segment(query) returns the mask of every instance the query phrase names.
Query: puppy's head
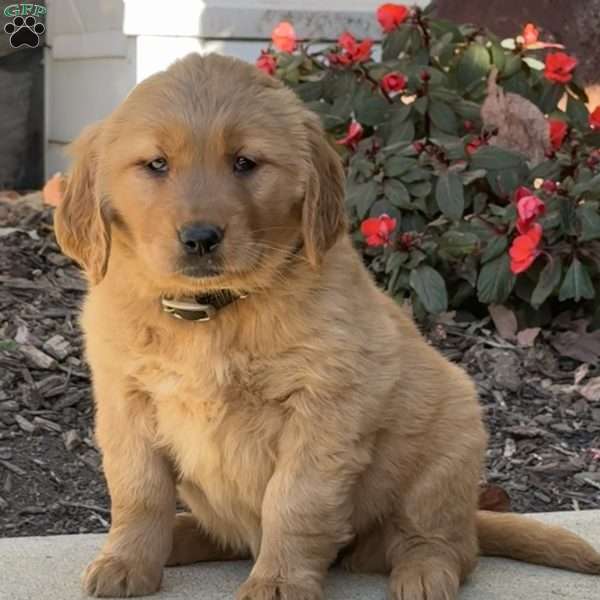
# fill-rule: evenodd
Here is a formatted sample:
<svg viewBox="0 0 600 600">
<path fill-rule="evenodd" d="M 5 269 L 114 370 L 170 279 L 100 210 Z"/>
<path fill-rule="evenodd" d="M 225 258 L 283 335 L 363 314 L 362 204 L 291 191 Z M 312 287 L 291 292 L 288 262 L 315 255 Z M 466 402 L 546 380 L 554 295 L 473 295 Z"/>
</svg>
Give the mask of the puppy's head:
<svg viewBox="0 0 600 600">
<path fill-rule="evenodd" d="M 325 139 L 317 117 L 305 109 L 293 93 L 249 64 L 215 55 L 191 55 L 137 86 L 123 103 L 107 120 L 86 130 L 73 146 L 74 164 L 63 201 L 55 215 L 56 234 L 63 251 L 81 263 L 93 284 L 99 282 L 105 274 L 112 246 L 136 261 L 151 280 L 166 286 L 215 288 L 242 285 L 245 279 L 256 280 L 262 269 L 271 271 L 296 252 L 303 252 L 314 267 L 344 230 L 343 173 L 339 159 Z"/>
</svg>

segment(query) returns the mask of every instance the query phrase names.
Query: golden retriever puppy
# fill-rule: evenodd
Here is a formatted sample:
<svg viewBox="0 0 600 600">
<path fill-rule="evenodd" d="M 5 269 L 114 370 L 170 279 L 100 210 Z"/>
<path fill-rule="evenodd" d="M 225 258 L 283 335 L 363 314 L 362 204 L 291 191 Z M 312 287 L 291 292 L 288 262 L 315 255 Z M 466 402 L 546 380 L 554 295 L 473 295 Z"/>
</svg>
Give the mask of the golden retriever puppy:
<svg viewBox="0 0 600 600">
<path fill-rule="evenodd" d="M 575 535 L 512 515 L 477 512 L 477 494 L 486 438 L 476 394 L 469 378 L 425 342 L 405 312 L 376 287 L 351 245 L 344 216 L 344 176 L 338 156 L 327 143 L 317 117 L 278 81 L 243 62 L 223 57 L 191 55 L 137 86 L 107 120 L 86 130 L 74 145 L 74 167 L 54 223 L 61 248 L 85 268 L 90 284 L 81 319 L 94 384 L 97 436 L 112 502 L 112 526 L 103 550 L 83 575 L 84 590 L 95 596 L 135 596 L 157 591 L 165 564 L 253 557 L 255 567 L 237 595 L 240 600 L 320 600 L 326 570 L 337 558 L 356 571 L 390 573 L 390 596 L 396 600 L 451 600 L 476 563 L 479 551 L 600 574 L 600 555 Z M 176 493 L 191 512 L 176 516 Z"/>
</svg>

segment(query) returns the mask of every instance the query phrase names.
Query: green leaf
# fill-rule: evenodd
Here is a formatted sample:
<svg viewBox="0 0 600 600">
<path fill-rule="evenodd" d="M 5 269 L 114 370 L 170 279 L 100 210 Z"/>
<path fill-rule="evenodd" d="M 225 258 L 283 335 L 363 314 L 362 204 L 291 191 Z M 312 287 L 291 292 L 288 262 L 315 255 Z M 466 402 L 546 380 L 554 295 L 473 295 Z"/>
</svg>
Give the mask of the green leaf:
<svg viewBox="0 0 600 600">
<path fill-rule="evenodd" d="M 353 102 L 356 119 L 361 123 L 368 126 L 374 126 L 384 122 L 388 119 L 392 111 L 391 105 L 381 96 L 372 96 L 357 95 Z"/>
<path fill-rule="evenodd" d="M 492 62 L 500 73 L 504 67 L 506 60 L 506 55 L 501 45 L 496 42 L 492 42 L 489 49 L 491 54 Z"/>
<path fill-rule="evenodd" d="M 560 282 L 562 271 L 562 266 L 560 260 L 556 258 L 552 258 L 547 263 L 543 270 L 540 273 L 538 282 L 532 294 L 530 302 L 534 308 L 539 308 L 552 293 L 559 284 Z"/>
<path fill-rule="evenodd" d="M 482 254 L 481 259 L 482 264 L 486 263 L 497 257 L 502 253 L 504 253 L 508 245 L 508 239 L 504 236 L 497 235 L 499 236 L 494 236 L 492 240 L 488 244 Z"/>
<path fill-rule="evenodd" d="M 561 169 L 561 165 L 556 159 L 549 159 L 551 160 L 546 160 L 540 163 L 530 171 L 530 179 L 534 180 L 538 178 L 555 180 L 560 177 Z"/>
<path fill-rule="evenodd" d="M 418 198 L 422 198 L 427 196 L 431 193 L 432 189 L 432 185 L 430 181 L 418 181 L 413 183 L 408 183 L 407 187 L 411 195 Z"/>
<path fill-rule="evenodd" d="M 537 103 L 543 113 L 548 114 L 554 111 L 563 95 L 565 86 L 548 82 L 544 86 L 542 93 Z"/>
<path fill-rule="evenodd" d="M 464 119 L 469 120 L 475 123 L 480 120 L 480 112 L 481 106 L 479 103 L 462 99 L 454 104 L 454 108 L 459 116 Z"/>
<path fill-rule="evenodd" d="M 416 167 L 404 173 L 401 177 L 402 181 L 406 183 L 410 183 L 427 179 L 431 176 L 431 172 L 427 170 L 422 168 Z"/>
<path fill-rule="evenodd" d="M 429 313 L 440 313 L 447 310 L 448 303 L 448 299 L 446 287 L 444 280 L 437 270 L 427 265 L 422 264 L 411 272 L 410 277 L 410 286 L 416 293 L 419 299 Z"/>
<path fill-rule="evenodd" d="M 569 95 L 568 98 L 566 111 L 570 124 L 581 129 L 587 129 L 589 121 L 589 112 L 584 102 Z"/>
<path fill-rule="evenodd" d="M 523 62 L 525 62 L 531 69 L 539 71 L 544 70 L 545 66 L 545 64 L 537 59 L 531 56 L 527 56 L 523 58 Z"/>
<path fill-rule="evenodd" d="M 409 25 L 401 25 L 384 38 L 382 58 L 385 61 L 397 58 L 401 51 L 406 50 L 408 45 L 412 27 Z"/>
<path fill-rule="evenodd" d="M 332 103 L 337 98 L 347 96 L 353 97 L 356 86 L 356 79 L 354 75 L 351 71 L 339 70 L 329 70 L 323 80 L 323 94 L 325 99 Z"/>
<path fill-rule="evenodd" d="M 444 233 L 440 239 L 440 252 L 452 258 L 461 258 L 473 253 L 479 247 L 479 239 L 475 234 L 453 230 L 451 230 Z"/>
<path fill-rule="evenodd" d="M 333 111 L 333 106 L 324 101 L 318 101 L 316 102 L 310 102 L 306 103 L 307 108 L 318 114 L 325 129 L 330 130 L 346 123 L 347 119 L 336 115 Z"/>
<path fill-rule="evenodd" d="M 386 140 L 386 146 L 382 150 L 388 152 L 411 143 L 414 139 L 415 131 L 414 124 L 410 119 L 401 123 L 390 132 Z"/>
<path fill-rule="evenodd" d="M 519 54 L 510 53 L 505 55 L 506 60 L 502 68 L 499 68 L 500 73 L 502 80 L 507 79 L 515 75 L 522 67 L 522 61 Z"/>
<path fill-rule="evenodd" d="M 449 47 L 453 41 L 454 35 L 452 32 L 446 32 L 436 41 L 431 45 L 430 53 L 434 57 L 438 58 L 448 50 L 452 51 Z"/>
<path fill-rule="evenodd" d="M 336 99 L 333 104 L 331 108 L 331 113 L 336 116 L 337 116 L 346 121 L 350 118 L 353 109 L 351 97 L 347 96 L 343 96 Z"/>
<path fill-rule="evenodd" d="M 585 180 L 579 182 L 570 189 L 570 194 L 576 197 L 580 196 L 587 192 L 589 192 L 596 189 L 600 189 L 600 174 L 598 174 L 593 177 L 589 179 Z"/>
<path fill-rule="evenodd" d="M 471 157 L 471 168 L 475 169 L 496 170 L 513 169 L 522 167 L 525 163 L 525 158 L 522 154 L 508 150 L 495 146 L 485 146 L 478 149 Z"/>
<path fill-rule="evenodd" d="M 462 182 L 464 186 L 466 186 L 477 180 L 486 176 L 486 171 L 482 169 L 475 169 L 477 170 L 472 170 L 461 173 Z"/>
<path fill-rule="evenodd" d="M 588 241 L 600 239 L 600 210 L 598 206 L 591 203 L 586 203 L 576 209 L 577 217 L 581 226 L 581 233 L 579 237 L 579 241 Z"/>
<path fill-rule="evenodd" d="M 510 260 L 507 253 L 503 253 L 483 265 L 478 278 L 477 287 L 477 294 L 479 301 L 485 304 L 502 304 L 507 300 L 514 286 L 515 281 L 515 277 L 510 270 Z"/>
<path fill-rule="evenodd" d="M 581 299 L 592 299 L 595 295 L 595 291 L 589 274 L 585 266 L 576 258 L 574 258 L 566 274 L 559 292 L 559 300 L 562 301 L 569 299 L 573 299 L 577 302 Z"/>
<path fill-rule="evenodd" d="M 431 100 L 429 107 L 429 115 L 434 125 L 442 131 L 449 133 L 456 134 L 458 127 L 458 121 L 455 113 L 448 105 L 441 101 L 437 100 Z"/>
<path fill-rule="evenodd" d="M 462 217 L 464 209 L 464 191 L 462 182 L 459 174 L 454 172 L 448 172 L 439 176 L 436 187 L 436 200 L 440 209 L 445 216 L 454 221 L 458 221 Z"/>
<path fill-rule="evenodd" d="M 411 203 L 410 195 L 405 185 L 401 182 L 395 179 L 387 179 L 384 183 L 384 195 L 392 205 L 402 209 L 414 210 L 414 207 Z"/>
<path fill-rule="evenodd" d="M 300 84 L 293 89 L 299 97 L 305 102 L 314 101 L 318 101 L 321 97 L 323 93 L 323 85 L 322 81 L 308 81 Z"/>
<path fill-rule="evenodd" d="M 396 251 L 391 254 L 388 259 L 386 263 L 385 270 L 386 274 L 392 273 L 392 272 L 397 270 L 408 258 L 408 253 Z"/>
<path fill-rule="evenodd" d="M 524 163 L 519 168 L 500 170 L 489 170 L 487 176 L 487 180 L 492 190 L 497 196 L 504 197 L 509 196 L 514 192 L 517 187 L 523 183 L 527 175 L 528 171 L 528 166 Z"/>
<path fill-rule="evenodd" d="M 563 232 L 567 235 L 575 235 L 576 233 L 577 217 L 574 203 L 567 198 L 562 200 L 559 205 L 559 210 L 562 228 Z"/>
<path fill-rule="evenodd" d="M 359 219 L 363 219 L 367 216 L 372 205 L 376 200 L 378 189 L 376 180 L 371 180 L 365 183 L 348 185 L 347 204 L 350 207 L 355 209 Z"/>
<path fill-rule="evenodd" d="M 589 103 L 589 99 L 585 90 L 580 87 L 574 81 L 570 81 L 567 85 L 568 90 L 573 94 L 580 100 L 585 103 Z"/>
<path fill-rule="evenodd" d="M 358 174 L 366 179 L 370 179 L 374 175 L 375 169 L 375 164 L 371 161 L 367 159 L 363 156 L 359 154 L 355 154 L 350 163 L 350 168 L 348 173 L 348 177 L 352 179 Z"/>
<path fill-rule="evenodd" d="M 414 159 L 406 157 L 391 156 L 386 159 L 384 166 L 386 176 L 393 177 L 401 175 L 417 165 L 417 161 Z"/>
<path fill-rule="evenodd" d="M 587 144 L 591 145 L 592 146 L 600 146 L 600 131 L 592 131 L 588 133 L 586 133 L 583 137 L 583 141 Z"/>
<path fill-rule="evenodd" d="M 463 54 L 457 66 L 457 75 L 459 86 L 465 88 L 474 83 L 485 78 L 490 68 L 491 62 L 488 50 L 482 45 L 478 43 L 471 43 Z"/>
</svg>

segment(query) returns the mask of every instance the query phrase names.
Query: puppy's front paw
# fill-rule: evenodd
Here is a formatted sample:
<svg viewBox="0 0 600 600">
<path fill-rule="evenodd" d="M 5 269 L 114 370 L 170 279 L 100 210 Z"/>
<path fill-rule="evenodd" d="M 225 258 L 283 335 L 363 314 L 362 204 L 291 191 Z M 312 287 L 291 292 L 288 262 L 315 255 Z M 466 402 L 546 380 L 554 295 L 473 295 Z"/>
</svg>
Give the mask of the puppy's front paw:
<svg viewBox="0 0 600 600">
<path fill-rule="evenodd" d="M 237 595 L 237 600 L 323 600 L 323 594 L 321 589 L 308 588 L 282 581 L 266 579 L 262 579 L 251 577 L 242 585 Z"/>
<path fill-rule="evenodd" d="M 423 565 L 412 565 L 405 568 L 393 570 L 390 580 L 390 600 L 458 600 L 459 579 L 457 574 L 445 568 L 438 561 L 424 561 Z"/>
<path fill-rule="evenodd" d="M 122 597 L 141 596 L 154 593 L 159 589 L 162 577 L 162 568 L 150 568 L 133 560 L 110 554 L 102 554 L 88 566 L 83 575 L 82 580 L 85 592 L 89 595 L 99 597 Z"/>
</svg>

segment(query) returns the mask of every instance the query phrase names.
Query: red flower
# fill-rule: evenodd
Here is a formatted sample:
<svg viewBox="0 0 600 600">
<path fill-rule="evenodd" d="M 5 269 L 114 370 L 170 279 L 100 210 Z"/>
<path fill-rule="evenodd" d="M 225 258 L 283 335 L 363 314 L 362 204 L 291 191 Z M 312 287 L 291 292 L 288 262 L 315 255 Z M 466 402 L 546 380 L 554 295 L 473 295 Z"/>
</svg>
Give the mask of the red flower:
<svg viewBox="0 0 600 600">
<path fill-rule="evenodd" d="M 274 75 L 276 68 L 276 60 L 274 56 L 267 51 L 263 50 L 260 56 L 255 63 L 258 68 L 269 75 Z"/>
<path fill-rule="evenodd" d="M 363 128 L 359 122 L 353 120 L 348 129 L 348 131 L 345 137 L 335 142 L 338 144 L 344 145 L 353 150 L 355 149 L 358 142 L 362 139 L 363 133 Z"/>
<path fill-rule="evenodd" d="M 589 123 L 591 128 L 594 129 L 600 129 L 600 106 L 599 104 L 589 116 Z"/>
<path fill-rule="evenodd" d="M 523 198 L 529 196 L 533 196 L 534 192 L 530 189 L 523 186 L 519 186 L 514 192 L 513 201 L 518 204 L 519 201 Z"/>
<path fill-rule="evenodd" d="M 413 236 L 411 233 L 405 232 L 400 237 L 400 247 L 403 249 L 408 250 L 413 246 L 414 240 Z"/>
<path fill-rule="evenodd" d="M 523 30 L 522 35 L 524 39 L 524 44 L 527 46 L 531 45 L 537 42 L 539 38 L 539 31 L 532 22 L 525 25 Z"/>
<path fill-rule="evenodd" d="M 397 223 L 396 219 L 390 217 L 386 214 L 383 214 L 376 218 L 369 218 L 362 222 L 361 227 L 361 233 L 365 238 L 367 245 L 375 247 L 378 246 L 388 246 L 390 239 L 390 235 L 395 228 Z"/>
<path fill-rule="evenodd" d="M 466 149 L 468 154 L 471 155 L 476 152 L 479 148 L 480 146 L 485 145 L 486 145 L 486 142 L 480 138 L 476 138 L 467 144 Z"/>
<path fill-rule="evenodd" d="M 388 33 L 392 31 L 399 25 L 405 21 L 409 14 L 409 8 L 404 5 L 389 3 L 380 5 L 377 10 L 377 18 L 380 25 L 385 33 Z"/>
<path fill-rule="evenodd" d="M 525 234 L 530 230 L 538 216 L 543 215 L 546 209 L 544 202 L 534 195 L 520 197 L 517 203 L 518 220 L 516 226 L 520 234 Z"/>
<path fill-rule="evenodd" d="M 568 128 L 567 124 L 563 121 L 556 119 L 548 119 L 549 129 L 549 133 L 551 145 L 554 151 L 558 151 L 562 145 L 564 140 L 567 133 Z"/>
<path fill-rule="evenodd" d="M 549 193 L 554 193 L 558 188 L 558 187 L 557 183 L 551 180 L 544 180 L 541 186 L 541 189 Z"/>
<path fill-rule="evenodd" d="M 545 63 L 545 68 L 544 75 L 549 80 L 558 83 L 568 83 L 572 78 L 572 72 L 575 68 L 578 62 L 574 57 L 570 56 L 563 52 L 558 52 L 554 53 L 550 53 L 546 56 Z"/>
<path fill-rule="evenodd" d="M 541 240 L 543 231 L 541 225 L 534 223 L 525 234 L 517 236 L 514 240 L 509 250 L 510 260 L 511 258 L 510 268 L 513 273 L 518 274 L 528 269 L 535 260 L 539 253 L 538 247 Z"/>
<path fill-rule="evenodd" d="M 369 37 L 359 43 L 349 32 L 345 32 L 338 38 L 338 43 L 344 52 L 340 53 L 331 53 L 328 57 L 331 63 L 345 65 L 356 63 L 364 62 L 370 59 L 373 42 Z"/>
<path fill-rule="evenodd" d="M 400 92 L 406 88 L 407 78 L 402 74 L 398 72 L 390 72 L 381 79 L 380 85 L 383 91 L 389 94 L 394 93 Z"/>
<path fill-rule="evenodd" d="M 343 32 L 338 39 L 338 43 L 346 52 L 351 53 L 355 52 L 357 45 L 357 40 L 352 34 L 348 32 Z"/>
<path fill-rule="evenodd" d="M 297 43 L 297 38 L 293 27 L 289 22 L 283 21 L 278 24 L 272 31 L 272 42 L 276 49 L 289 54 L 295 50 Z"/>
<path fill-rule="evenodd" d="M 548 48 L 555 48 L 564 49 L 562 44 L 539 42 L 539 31 L 533 23 L 528 23 L 524 28 L 522 34 L 521 34 L 525 48 L 533 50 Z"/>
</svg>

